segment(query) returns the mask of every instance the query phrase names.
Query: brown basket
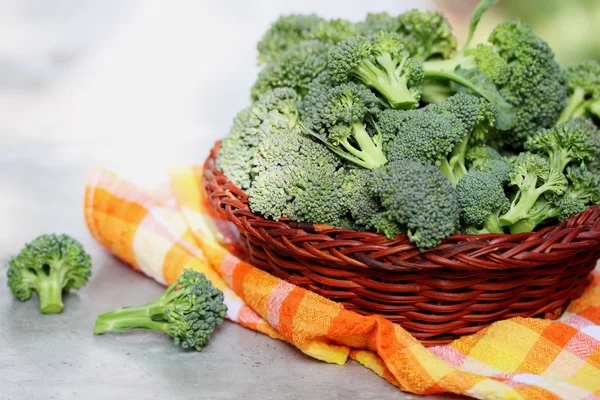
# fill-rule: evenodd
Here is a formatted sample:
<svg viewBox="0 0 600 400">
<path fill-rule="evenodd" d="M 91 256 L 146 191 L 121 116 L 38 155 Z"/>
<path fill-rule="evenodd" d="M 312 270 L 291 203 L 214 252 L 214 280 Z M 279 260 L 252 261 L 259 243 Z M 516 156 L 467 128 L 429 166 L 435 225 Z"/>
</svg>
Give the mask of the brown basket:
<svg viewBox="0 0 600 400">
<path fill-rule="evenodd" d="M 203 183 L 208 198 L 218 217 L 234 223 L 247 244 L 248 261 L 278 277 L 340 303 L 346 308 L 362 314 L 379 314 L 401 325 L 426 345 L 444 344 L 462 335 L 472 334 L 495 321 L 518 316 L 531 317 L 557 318 L 570 301 L 580 296 L 589 282 L 589 273 L 593 270 L 600 255 L 600 206 L 595 206 L 555 226 L 524 234 L 453 235 L 437 247 L 422 253 L 403 234 L 391 240 L 378 233 L 333 229 L 329 226 L 267 220 L 249 211 L 247 195 L 215 168 L 215 159 L 220 146 L 218 142 L 205 163 Z"/>
</svg>

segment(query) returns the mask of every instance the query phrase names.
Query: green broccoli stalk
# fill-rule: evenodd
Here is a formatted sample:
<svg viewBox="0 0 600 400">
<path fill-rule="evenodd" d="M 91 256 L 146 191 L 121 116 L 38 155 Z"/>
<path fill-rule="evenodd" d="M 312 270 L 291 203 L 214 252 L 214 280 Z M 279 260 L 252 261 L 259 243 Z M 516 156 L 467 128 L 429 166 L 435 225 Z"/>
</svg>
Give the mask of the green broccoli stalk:
<svg viewBox="0 0 600 400">
<path fill-rule="evenodd" d="M 221 324 L 226 314 L 227 310 L 222 292 L 212 286 L 203 274 L 192 270 L 184 270 L 183 274 L 172 284 L 168 287 L 160 298 L 152 302 L 134 307 L 125 307 L 101 315 L 97 318 L 94 328 L 94 334 L 98 335 L 110 332 L 120 333 L 138 329 L 150 329 L 165 333 L 173 337 L 175 344 L 180 345 L 184 348 L 193 348 L 200 351 L 207 345 L 210 336 L 217 326 Z"/>
<path fill-rule="evenodd" d="M 504 233 L 503 229 L 499 221 L 499 215 L 508 210 L 509 205 L 509 201 L 505 194 L 502 186 L 500 182 L 493 174 L 486 172 L 470 172 L 463 177 L 458 183 L 456 187 L 456 193 L 460 211 L 461 218 L 465 226 L 467 232 L 488 233 Z"/>
<path fill-rule="evenodd" d="M 531 211 L 539 197 L 543 195 L 555 194 L 560 195 L 566 190 L 568 183 L 565 177 L 561 172 L 551 168 L 547 160 L 537 155 L 529 153 L 522 153 L 512 162 L 509 186 L 516 186 L 518 190 L 511 203 L 511 206 L 508 212 L 500 217 L 500 224 L 503 226 L 510 226 L 523 219 L 529 218 Z"/>
<path fill-rule="evenodd" d="M 381 135 L 372 136 L 367 128 L 369 123 L 380 112 L 378 99 L 369 89 L 362 85 L 351 82 L 332 87 L 325 84 L 316 84 L 312 86 L 303 102 L 303 126 L 307 132 L 324 143 L 339 156 L 365 168 L 375 168 L 387 162 L 382 150 L 382 142 Z"/>
<path fill-rule="evenodd" d="M 592 115 L 600 118 L 600 63 L 594 60 L 590 60 L 568 67 L 565 71 L 568 89 L 568 94 L 567 103 L 559 118 L 559 122 L 563 122 L 576 117 L 588 117 Z"/>
<path fill-rule="evenodd" d="M 572 120 L 558 124 L 551 128 L 543 130 L 528 138 L 525 144 L 525 149 L 533 153 L 547 156 L 549 158 L 550 166 L 558 171 L 563 172 L 567 166 L 572 163 L 586 163 L 594 161 L 598 150 L 592 136 L 594 132 L 590 128 L 576 120 Z"/>
<path fill-rule="evenodd" d="M 34 291 L 38 294 L 40 301 L 40 311 L 45 314 L 60 313 L 64 307 L 62 296 L 63 292 L 72 289 L 79 289 L 86 284 L 91 274 L 91 258 L 84 250 L 80 243 L 67 235 L 46 234 L 38 237 L 26 245 L 19 254 L 10 260 L 7 274 L 8 278 L 8 285 L 14 295 L 22 301 L 28 300 Z"/>
<path fill-rule="evenodd" d="M 411 58 L 408 52 L 404 50 L 404 46 L 400 35 L 388 32 L 379 32 L 374 37 L 366 38 L 361 36 L 349 37 L 332 48 L 329 56 L 328 71 L 335 84 L 344 84 L 353 78 L 376 91 L 389 103 L 392 108 L 400 108 L 404 109 L 417 107 L 420 96 L 420 87 L 423 76 L 421 63 Z"/>
<path fill-rule="evenodd" d="M 389 163 L 377 169 L 371 182 L 371 192 L 379 199 L 384 210 L 384 215 L 377 214 L 373 219 L 373 223 L 378 230 L 390 236 L 396 232 L 395 227 L 396 223 L 408 236 L 409 240 L 417 245 L 422 251 L 437 245 L 445 238 L 456 232 L 459 224 L 459 209 L 454 189 L 450 183 L 437 167 L 415 161 L 405 160 L 397 160 Z"/>
</svg>

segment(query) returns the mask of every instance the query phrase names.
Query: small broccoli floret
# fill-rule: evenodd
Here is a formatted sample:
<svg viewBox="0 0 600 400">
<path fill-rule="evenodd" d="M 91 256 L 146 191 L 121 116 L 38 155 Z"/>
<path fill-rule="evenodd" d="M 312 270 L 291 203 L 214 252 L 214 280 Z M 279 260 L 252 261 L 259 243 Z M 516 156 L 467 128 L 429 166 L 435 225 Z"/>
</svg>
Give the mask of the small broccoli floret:
<svg viewBox="0 0 600 400">
<path fill-rule="evenodd" d="M 28 300 L 34 291 L 38 294 L 40 301 L 40 311 L 45 314 L 60 313 L 64 307 L 62 296 L 63 292 L 72 289 L 79 289 L 86 284 L 91 274 L 91 258 L 85 251 L 80 243 L 67 235 L 44 234 L 27 243 L 20 253 L 9 261 L 9 267 L 7 273 L 8 285 L 12 293 L 22 301 Z"/>
<path fill-rule="evenodd" d="M 458 183 L 456 187 L 456 194 L 459 206 L 461 218 L 464 224 L 469 232 L 476 231 L 479 233 L 503 233 L 503 229 L 499 221 L 499 215 L 509 209 L 509 201 L 505 194 L 501 184 L 493 174 L 485 172 L 470 172 L 463 177 Z"/>
<path fill-rule="evenodd" d="M 222 292 L 214 287 L 202 273 L 187 269 L 182 274 L 175 282 L 168 287 L 160 298 L 152 302 L 138 306 L 121 308 L 101 315 L 97 318 L 94 329 L 94 334 L 98 335 L 110 332 L 121 333 L 137 329 L 149 329 L 166 333 L 174 339 L 174 343 L 186 349 L 191 348 L 201 352 L 208 343 L 209 338 L 217 326 L 221 324 L 226 315 L 227 309 Z"/>
<path fill-rule="evenodd" d="M 548 156 L 551 167 L 561 172 L 571 163 L 581 163 L 594 161 L 596 155 L 598 151 L 592 137 L 592 131 L 588 130 L 581 123 L 568 121 L 560 123 L 551 128 L 543 130 L 528 138 L 525 144 L 525 149 L 533 153 L 544 155 Z"/>
<path fill-rule="evenodd" d="M 380 32 L 374 36 L 368 38 L 357 36 L 347 38 L 333 47 L 329 55 L 328 70 L 335 84 L 342 84 L 354 79 L 378 92 L 393 108 L 400 108 L 404 109 L 417 107 L 420 96 L 420 86 L 423 79 L 423 71 L 420 62 L 410 58 L 409 51 L 405 51 L 401 35 L 389 32 Z"/>
<path fill-rule="evenodd" d="M 512 200 L 510 209 L 507 213 L 501 216 L 500 220 L 501 226 L 509 226 L 514 224 L 520 220 L 529 218 L 532 209 L 540 196 L 553 194 L 560 195 L 564 193 L 567 188 L 568 183 L 564 175 L 551 167 L 547 160 L 540 156 L 529 153 L 520 153 L 511 164 L 511 171 L 509 185 L 516 187 L 518 191 Z"/>
<path fill-rule="evenodd" d="M 456 40 L 452 33 L 451 26 L 441 13 L 436 11 L 432 12 L 414 9 L 402 14 L 398 17 L 399 27 L 396 31 L 408 39 L 405 41 L 408 50 L 413 57 L 417 57 L 422 60 L 426 60 L 433 57 L 449 58 L 456 49 Z"/>
<path fill-rule="evenodd" d="M 466 94 L 462 93 L 454 96 L 443 102 L 429 105 L 421 109 L 407 112 L 398 128 L 398 133 L 386 148 L 388 160 L 395 160 L 408 159 L 438 165 L 444 174 L 455 185 L 466 172 L 466 152 L 470 145 L 484 141 L 487 134 L 493 124 L 494 118 L 494 110 L 485 100 Z"/>
<path fill-rule="evenodd" d="M 323 142 L 334 152 L 339 156 L 365 168 L 375 168 L 387 162 L 382 150 L 381 135 L 372 136 L 373 132 L 368 127 L 380 111 L 378 99 L 369 89 L 361 85 L 351 82 L 343 85 L 331 87 L 327 85 L 312 85 L 310 90 L 303 102 L 303 124 L 306 131 Z"/>
<path fill-rule="evenodd" d="M 510 178 L 511 168 L 508 164 L 504 159 L 492 159 L 483 164 L 477 165 L 471 169 L 471 171 L 478 172 L 483 172 L 492 174 L 502 185 L 508 182 Z"/>
<path fill-rule="evenodd" d="M 469 169 L 472 169 L 484 164 L 492 160 L 503 160 L 503 157 L 499 154 L 497 150 L 492 147 L 485 145 L 480 145 L 478 146 L 473 146 L 468 149 L 465 155 L 466 164 Z"/>
<path fill-rule="evenodd" d="M 566 106 L 560 116 L 559 121 L 563 122 L 572 118 L 585 116 L 589 117 L 593 115 L 600 119 L 600 63 L 594 60 L 589 60 L 568 67 L 565 71 L 568 89 L 568 97 Z"/>
<path fill-rule="evenodd" d="M 297 94 L 291 89 L 279 88 L 263 95 L 259 100 L 243 111 L 235 118 L 233 126 L 228 136 L 222 141 L 220 150 L 217 159 L 217 167 L 234 183 L 244 190 L 249 188 L 251 184 L 251 171 L 256 150 L 256 146 L 272 131 L 278 132 L 282 131 L 287 132 L 297 128 L 298 119 Z"/>
<path fill-rule="evenodd" d="M 383 234 L 390 239 L 392 239 L 397 235 L 404 233 L 401 226 L 396 222 L 389 217 L 387 212 L 384 211 L 374 215 L 371 221 L 374 229 L 379 233 Z"/>
<path fill-rule="evenodd" d="M 295 90 L 301 98 L 306 95 L 310 82 L 326 68 L 329 46 L 317 40 L 314 40 L 301 43 L 295 47 L 282 53 L 275 61 L 265 66 L 259 73 L 256 81 L 251 89 L 251 97 L 254 102 L 266 93 L 271 91 L 276 88 L 290 88 Z"/>
<path fill-rule="evenodd" d="M 359 25 L 342 19 L 326 20 L 314 14 L 303 15 L 295 14 L 281 16 L 272 24 L 257 45 L 259 63 L 267 63 L 275 61 L 283 53 L 294 48 L 299 44 L 305 41 L 318 40 L 326 44 L 335 44 L 347 37 L 362 34 L 362 29 Z"/>
<path fill-rule="evenodd" d="M 376 129 L 381 136 L 384 149 L 385 150 L 387 146 L 399 133 L 399 127 L 403 125 L 406 120 L 410 118 L 411 113 L 410 111 L 402 110 L 386 109 L 381 112 L 375 125 Z"/>
<path fill-rule="evenodd" d="M 375 170 L 375 176 L 372 182 L 372 191 L 379 198 L 384 209 L 387 219 L 401 226 L 407 234 L 410 241 L 414 243 L 422 250 L 438 245 L 443 239 L 456 232 L 459 220 L 458 204 L 453 187 L 439 170 L 435 166 L 407 160 L 399 160 L 387 164 Z M 376 217 L 376 227 L 390 236 L 394 231 L 390 223 L 382 222 L 381 217 Z"/>
<path fill-rule="evenodd" d="M 357 168 L 352 168 L 345 173 L 342 185 L 342 196 L 353 220 L 358 227 L 362 230 L 367 230 L 372 228 L 374 223 L 373 220 L 374 216 L 382 212 L 383 210 L 378 200 L 372 193 L 371 186 L 374 175 L 372 170 Z"/>
</svg>

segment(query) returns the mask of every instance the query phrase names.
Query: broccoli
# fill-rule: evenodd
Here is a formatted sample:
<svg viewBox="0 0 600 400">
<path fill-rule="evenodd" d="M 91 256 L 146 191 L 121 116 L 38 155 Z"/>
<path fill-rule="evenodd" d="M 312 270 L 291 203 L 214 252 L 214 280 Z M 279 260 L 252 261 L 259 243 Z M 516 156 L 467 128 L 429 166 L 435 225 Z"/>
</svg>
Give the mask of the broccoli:
<svg viewBox="0 0 600 400">
<path fill-rule="evenodd" d="M 335 84 L 343 84 L 355 80 L 371 88 L 377 92 L 389 103 L 392 108 L 417 108 L 420 96 L 420 86 L 423 79 L 423 71 L 421 63 L 411 58 L 408 52 L 404 50 L 401 35 L 389 32 L 380 32 L 375 35 L 367 38 L 360 36 L 349 37 L 333 47 L 329 55 L 328 71 Z"/>
<path fill-rule="evenodd" d="M 10 260 L 7 275 L 9 288 L 16 297 L 23 301 L 28 300 L 34 291 L 38 294 L 40 301 L 40 311 L 45 314 L 60 313 L 63 309 L 62 293 L 71 289 L 79 289 L 86 284 L 91 274 L 91 259 L 79 242 L 65 234 L 44 234 L 27 243 L 20 253 Z"/>
<path fill-rule="evenodd" d="M 549 157 L 550 166 L 558 171 L 563 172 L 567 166 L 572 163 L 582 163 L 594 161 L 598 151 L 596 145 L 592 136 L 594 131 L 577 121 L 568 121 L 558 124 L 551 128 L 543 130 L 528 138 L 525 144 L 525 149 L 531 152 Z"/>
<path fill-rule="evenodd" d="M 494 160 L 503 160 L 503 157 L 499 154 L 497 150 L 492 147 L 485 145 L 479 145 L 470 147 L 465 154 L 465 158 L 467 165 L 469 169 L 476 168 L 487 163 L 488 162 Z"/>
<path fill-rule="evenodd" d="M 547 160 L 539 155 L 528 153 L 520 153 L 511 163 L 511 169 L 509 185 L 517 188 L 517 191 L 512 200 L 510 208 L 505 214 L 500 217 L 500 222 L 502 226 L 509 226 L 514 224 L 520 220 L 529 218 L 533 207 L 540 196 L 553 194 L 560 195 L 564 193 L 567 188 L 568 183 L 563 173 L 552 168 Z"/>
<path fill-rule="evenodd" d="M 469 172 L 483 172 L 492 174 L 501 184 L 507 184 L 510 178 L 511 168 L 508 164 L 504 159 L 492 159 L 483 164 L 477 165 L 471 168 Z"/>
<path fill-rule="evenodd" d="M 301 98 L 307 93 L 310 82 L 326 68 L 327 64 L 327 55 L 329 50 L 329 46 L 317 40 L 314 40 L 301 43 L 295 47 L 282 53 L 274 62 L 268 64 L 259 73 L 256 81 L 251 89 L 251 97 L 254 102 L 266 93 L 276 88 L 293 88 Z"/>
<path fill-rule="evenodd" d="M 372 170 L 360 168 L 353 168 L 346 171 L 343 179 L 341 195 L 350 214 L 356 226 L 362 230 L 367 230 L 373 228 L 374 224 L 373 220 L 375 216 L 383 211 L 377 198 L 373 195 L 371 187 L 374 175 Z"/>
<path fill-rule="evenodd" d="M 395 235 L 399 235 L 405 232 L 400 225 L 389 217 L 387 212 L 383 211 L 374 215 L 371 220 L 373 227 L 377 232 L 383 234 L 390 239 L 393 239 Z"/>
<path fill-rule="evenodd" d="M 263 137 L 273 131 L 283 131 L 287 132 L 297 128 L 298 118 L 297 95 L 294 90 L 286 88 L 279 88 L 265 94 L 256 102 L 236 116 L 233 126 L 228 136 L 222 141 L 221 146 L 216 162 L 219 169 L 234 183 L 245 190 L 251 186 L 251 172 L 257 144 L 261 143 Z"/>
<path fill-rule="evenodd" d="M 367 32 L 375 34 L 381 31 L 392 32 L 398 33 L 402 38 L 402 42 L 411 56 L 423 60 L 429 59 L 433 57 L 437 57 L 446 58 L 450 57 L 456 48 L 456 40 L 452 34 L 451 28 L 448 22 L 441 13 L 437 12 L 422 11 L 414 9 L 394 17 L 386 13 L 368 14 L 365 20 L 362 24 Z"/>
<path fill-rule="evenodd" d="M 409 159 L 438 165 L 446 177 L 455 185 L 467 171 L 465 158 L 467 150 L 471 145 L 484 141 L 493 124 L 494 118 L 494 110 L 485 100 L 463 93 L 459 93 L 441 103 L 431 104 L 421 109 L 404 112 L 406 115 L 398 117 L 401 122 L 398 128 L 398 135 L 386 146 L 386 153 L 389 160 Z"/>
<path fill-rule="evenodd" d="M 334 152 L 341 157 L 365 168 L 375 168 L 386 163 L 386 159 L 383 153 L 381 135 L 373 135 L 374 131 L 370 127 L 374 118 L 380 112 L 378 99 L 369 89 L 362 85 L 351 82 L 332 87 L 320 81 L 327 81 L 322 77 L 314 82 L 303 102 L 302 117 L 303 126 L 307 132 L 323 142 Z"/>
<path fill-rule="evenodd" d="M 556 218 L 561 221 L 573 215 L 584 211 L 592 204 L 598 204 L 600 201 L 600 177 L 587 169 L 584 165 L 572 167 L 567 167 L 567 171 L 566 175 L 569 182 L 569 185 L 563 195 L 553 194 L 543 196 L 535 203 L 530 212 L 528 218 L 521 220 L 510 226 L 511 233 L 532 232 L 540 223 Z"/>
<path fill-rule="evenodd" d="M 503 233 L 503 229 L 499 221 L 499 215 L 509 209 L 509 201 L 505 194 L 500 181 L 492 174 L 487 172 L 469 172 L 458 183 L 456 187 L 456 194 L 459 206 L 461 219 L 466 226 L 468 232 L 487 233 Z"/>
<path fill-rule="evenodd" d="M 411 242 L 415 243 L 421 250 L 436 246 L 445 238 L 456 232 L 459 222 L 459 213 L 458 204 L 453 187 L 437 167 L 415 161 L 405 160 L 397 160 L 389 163 L 376 169 L 371 188 L 373 194 L 378 197 L 385 212 L 383 222 L 381 217 L 375 218 L 377 228 L 387 233 L 394 233 L 393 224 L 390 228 L 390 221 L 403 228 Z"/>
<path fill-rule="evenodd" d="M 559 118 L 559 122 L 563 122 L 575 117 L 581 117 L 583 116 L 600 118 L 600 63 L 594 60 L 582 62 L 569 67 L 565 71 L 566 78 L 568 89 L 568 94 L 567 103 Z"/>
<path fill-rule="evenodd" d="M 477 94 L 487 99 L 497 110 L 496 126 L 503 134 L 504 145 L 519 148 L 528 137 L 540 128 L 547 128 L 555 123 L 564 107 L 566 95 L 566 87 L 564 75 L 555 60 L 554 55 L 547 43 L 533 33 L 530 27 L 524 23 L 517 21 L 504 22 L 496 26 L 488 38 L 489 43 L 471 46 L 473 34 L 484 12 L 497 1 L 491 0 L 484 0 L 479 3 L 472 17 L 469 34 L 464 48 L 450 59 L 427 61 L 423 64 L 426 81 L 423 91 L 423 99 L 429 99 L 429 82 L 433 82 L 433 99 L 437 100 L 440 96 L 439 84 L 450 83 L 452 91 L 466 90 Z"/>
<path fill-rule="evenodd" d="M 227 310 L 222 292 L 214 287 L 203 274 L 186 268 L 178 279 L 165 290 L 161 297 L 152 302 L 138 306 L 121 308 L 101 315 L 97 318 L 94 328 L 94 334 L 99 335 L 110 332 L 120 333 L 138 329 L 149 329 L 165 333 L 173 337 L 174 343 L 186 349 L 191 348 L 201 351 L 208 343 L 209 338 L 217 326 L 221 324 L 226 314 Z"/>
<path fill-rule="evenodd" d="M 279 17 L 279 19 L 273 23 L 258 43 L 257 47 L 258 51 L 258 59 L 261 64 L 275 61 L 285 52 L 291 50 L 304 41 L 317 40 L 329 45 L 333 45 L 350 36 L 360 35 L 364 32 L 360 25 L 342 19 L 326 20 L 314 14 L 301 15 L 297 14 L 292 14 Z"/>
</svg>

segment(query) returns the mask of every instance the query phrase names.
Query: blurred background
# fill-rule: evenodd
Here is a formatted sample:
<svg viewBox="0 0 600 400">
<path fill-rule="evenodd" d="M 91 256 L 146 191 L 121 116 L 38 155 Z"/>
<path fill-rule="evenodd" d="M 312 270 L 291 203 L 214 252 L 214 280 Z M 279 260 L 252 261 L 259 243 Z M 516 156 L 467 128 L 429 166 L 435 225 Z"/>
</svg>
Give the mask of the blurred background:
<svg viewBox="0 0 600 400">
<path fill-rule="evenodd" d="M 27 163 L 60 163 L 86 169 L 97 162 L 141 183 L 159 179 L 167 166 L 177 163 L 202 162 L 214 141 L 226 133 L 236 112 L 248 103 L 249 89 L 257 73 L 255 45 L 268 26 L 279 14 L 316 12 L 326 17 L 340 17 L 358 21 L 368 12 L 399 13 L 410 8 L 441 9 L 452 23 L 465 25 L 476 1 L 464 0 L 415 1 L 407 0 L 375 0 L 360 2 L 311 0 L 295 1 L 262 0 L 244 1 L 80 0 L 0 0 L 0 173 L 0 192 L 4 197 L 25 190 L 12 169 Z M 478 37 L 484 39 L 497 19 L 518 16 L 532 24 L 540 35 L 548 40 L 562 63 L 600 57 L 600 0 L 504 0 L 483 20 Z M 460 41 L 465 30 L 456 29 Z"/>
</svg>

